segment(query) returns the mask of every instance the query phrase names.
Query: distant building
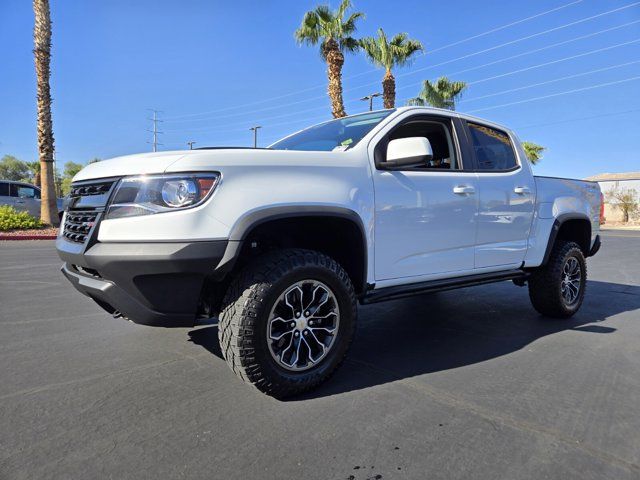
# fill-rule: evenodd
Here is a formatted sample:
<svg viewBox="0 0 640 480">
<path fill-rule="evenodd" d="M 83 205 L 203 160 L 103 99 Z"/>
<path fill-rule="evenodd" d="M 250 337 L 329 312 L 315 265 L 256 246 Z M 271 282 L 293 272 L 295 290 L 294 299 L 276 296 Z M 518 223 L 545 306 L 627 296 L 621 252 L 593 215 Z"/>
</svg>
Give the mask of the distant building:
<svg viewBox="0 0 640 480">
<path fill-rule="evenodd" d="M 607 192 L 617 188 L 626 190 L 630 189 L 634 189 L 640 197 L 640 172 L 629 172 L 627 173 L 602 173 L 585 179 L 588 180 L 598 182 L 605 197 L 605 206 L 604 215 L 607 221 L 622 221 L 622 214 L 621 210 L 613 208 L 607 201 Z"/>
</svg>

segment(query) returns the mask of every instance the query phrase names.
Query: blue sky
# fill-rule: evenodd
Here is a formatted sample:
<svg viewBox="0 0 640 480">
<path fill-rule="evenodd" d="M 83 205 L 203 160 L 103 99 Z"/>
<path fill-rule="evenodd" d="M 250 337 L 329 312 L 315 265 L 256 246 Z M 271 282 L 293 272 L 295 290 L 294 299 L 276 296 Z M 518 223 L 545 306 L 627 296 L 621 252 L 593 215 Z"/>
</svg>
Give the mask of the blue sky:
<svg viewBox="0 0 640 480">
<path fill-rule="evenodd" d="M 250 125 L 262 124 L 259 142 L 263 145 L 307 125 L 329 118 L 324 65 L 315 49 L 294 44 L 293 33 L 305 12 L 317 3 L 298 0 L 259 1 L 141 0 L 51 0 L 54 26 L 52 74 L 54 128 L 58 162 L 79 162 L 150 150 L 149 108 L 161 109 L 162 149 L 182 149 L 190 139 L 201 145 L 251 145 Z M 355 0 L 355 8 L 366 13 L 366 19 L 359 24 L 358 36 L 373 35 L 381 25 L 389 35 L 402 31 L 423 42 L 427 52 L 410 66 L 396 71 L 399 105 L 418 92 L 421 81 L 442 75 L 471 84 L 457 108 L 515 128 L 520 137 L 548 147 L 537 174 L 580 177 L 602 172 L 640 170 L 638 115 L 640 111 L 640 2 L 621 0 L 460 1 L 453 3 L 418 0 L 390 2 Z M 11 154 L 28 161 L 37 158 L 35 119 L 35 79 L 32 55 L 33 14 L 30 1 L 0 0 L 0 155 Z M 348 113 L 361 113 L 367 106 L 357 98 L 380 89 L 381 73 L 359 55 L 347 55 L 344 71 L 345 102 Z"/>
</svg>

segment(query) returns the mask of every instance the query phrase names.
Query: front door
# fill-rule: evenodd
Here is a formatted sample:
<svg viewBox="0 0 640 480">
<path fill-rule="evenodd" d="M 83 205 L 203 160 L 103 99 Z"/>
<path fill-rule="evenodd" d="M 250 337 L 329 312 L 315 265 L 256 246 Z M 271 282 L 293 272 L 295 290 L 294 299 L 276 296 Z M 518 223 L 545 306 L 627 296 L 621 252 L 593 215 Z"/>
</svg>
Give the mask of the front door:
<svg viewBox="0 0 640 480">
<path fill-rule="evenodd" d="M 403 282 L 409 277 L 419 281 L 457 273 L 461 275 L 472 273 L 474 266 L 474 250 L 478 204 L 476 173 L 464 169 L 456 134 L 457 122 L 447 117 L 413 116 L 405 120 L 387 134 L 375 147 L 376 165 L 385 158 L 377 158 L 386 154 L 386 144 L 392 139 L 412 137 L 426 137 L 430 142 L 433 152 L 433 160 L 423 166 L 391 171 L 376 168 L 374 172 L 375 204 L 375 277 L 380 286 Z"/>
</svg>

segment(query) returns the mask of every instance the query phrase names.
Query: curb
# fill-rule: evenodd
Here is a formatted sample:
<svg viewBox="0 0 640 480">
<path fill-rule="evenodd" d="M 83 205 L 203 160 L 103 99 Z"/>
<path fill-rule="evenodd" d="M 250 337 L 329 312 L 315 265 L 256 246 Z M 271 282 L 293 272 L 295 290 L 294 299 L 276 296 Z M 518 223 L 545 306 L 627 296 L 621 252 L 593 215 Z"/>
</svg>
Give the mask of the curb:
<svg viewBox="0 0 640 480">
<path fill-rule="evenodd" d="M 55 240 L 57 237 L 57 235 L 28 235 L 20 236 L 0 235 L 0 241 L 7 241 L 30 240 Z"/>
</svg>

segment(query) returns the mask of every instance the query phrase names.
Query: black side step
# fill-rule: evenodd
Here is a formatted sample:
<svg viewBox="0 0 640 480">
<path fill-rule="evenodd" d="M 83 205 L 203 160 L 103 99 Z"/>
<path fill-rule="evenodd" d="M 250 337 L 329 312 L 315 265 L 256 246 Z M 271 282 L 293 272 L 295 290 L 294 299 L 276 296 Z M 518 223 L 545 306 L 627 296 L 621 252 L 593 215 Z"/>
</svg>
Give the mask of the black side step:
<svg viewBox="0 0 640 480">
<path fill-rule="evenodd" d="M 405 285 L 393 286 L 367 292 L 361 300 L 361 304 L 368 304 L 426 293 L 448 290 L 514 279 L 527 279 L 528 273 L 520 269 L 512 270 L 472 275 L 450 279 L 433 280 Z"/>
</svg>

